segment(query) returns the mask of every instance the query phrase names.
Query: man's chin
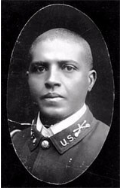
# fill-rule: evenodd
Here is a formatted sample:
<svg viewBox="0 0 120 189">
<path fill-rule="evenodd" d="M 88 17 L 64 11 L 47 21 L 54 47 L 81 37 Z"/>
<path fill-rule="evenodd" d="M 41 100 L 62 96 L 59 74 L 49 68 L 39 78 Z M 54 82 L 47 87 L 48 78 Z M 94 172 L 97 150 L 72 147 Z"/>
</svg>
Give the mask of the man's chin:
<svg viewBox="0 0 120 189">
<path fill-rule="evenodd" d="M 68 115 L 66 115 L 64 110 L 61 108 L 62 109 L 58 108 L 60 109 L 56 108 L 46 108 L 44 109 L 40 109 L 41 116 L 43 116 L 47 118 L 45 119 L 49 118 L 48 119 L 52 118 L 51 119 L 59 120 L 60 121 L 64 119 L 66 119 L 64 118 Z"/>
</svg>

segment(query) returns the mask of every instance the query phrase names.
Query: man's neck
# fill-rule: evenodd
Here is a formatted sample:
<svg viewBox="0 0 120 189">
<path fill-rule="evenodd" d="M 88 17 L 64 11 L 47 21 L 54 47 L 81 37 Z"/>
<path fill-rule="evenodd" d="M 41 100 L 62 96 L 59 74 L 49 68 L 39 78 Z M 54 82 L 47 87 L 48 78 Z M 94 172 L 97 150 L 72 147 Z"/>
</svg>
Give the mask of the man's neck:
<svg viewBox="0 0 120 189">
<path fill-rule="evenodd" d="M 75 123 L 77 121 L 79 120 L 77 119 L 80 119 L 86 111 L 87 108 L 85 104 L 84 103 L 83 107 L 78 110 L 78 111 L 67 118 L 55 124 L 51 124 L 51 126 L 49 122 L 45 122 L 47 123 L 45 124 L 50 125 L 50 128 L 53 134 L 57 134 L 55 133 L 59 132 L 64 129 Z M 41 123 L 42 120 L 40 120 L 40 113 L 39 113 L 36 126 L 38 131 L 41 131 L 42 127 L 47 126 L 45 125 L 43 126 L 43 122 Z M 48 121 L 48 119 L 46 120 Z"/>
<path fill-rule="evenodd" d="M 52 125 L 56 124 L 61 121 L 63 120 L 61 119 L 56 117 L 52 117 L 45 115 L 41 113 L 40 114 L 40 119 L 43 125 L 47 125 L 45 126 L 48 127 Z"/>
<path fill-rule="evenodd" d="M 80 113 L 79 115 L 79 117 L 81 113 L 79 112 L 82 112 L 82 109 L 85 109 L 83 108 L 85 105 L 84 103 L 83 105 L 79 110 L 72 114 L 64 118 L 59 116 L 53 117 L 52 117 L 48 115 L 46 115 L 40 112 L 39 116 L 40 114 L 40 119 L 43 125 L 47 126 L 45 127 L 50 127 L 52 125 L 58 124 L 60 122 L 67 119 L 78 112 Z"/>
</svg>

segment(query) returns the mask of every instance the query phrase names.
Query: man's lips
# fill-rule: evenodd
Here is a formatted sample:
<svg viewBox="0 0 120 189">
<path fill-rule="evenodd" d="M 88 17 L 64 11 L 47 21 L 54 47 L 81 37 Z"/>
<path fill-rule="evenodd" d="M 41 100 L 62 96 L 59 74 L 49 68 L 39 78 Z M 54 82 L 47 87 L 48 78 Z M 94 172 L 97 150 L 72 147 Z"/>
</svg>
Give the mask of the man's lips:
<svg viewBox="0 0 120 189">
<path fill-rule="evenodd" d="M 57 93 L 48 93 L 44 95 L 40 98 L 43 99 L 50 99 L 59 98 L 63 98 L 63 96 L 62 96 Z"/>
</svg>

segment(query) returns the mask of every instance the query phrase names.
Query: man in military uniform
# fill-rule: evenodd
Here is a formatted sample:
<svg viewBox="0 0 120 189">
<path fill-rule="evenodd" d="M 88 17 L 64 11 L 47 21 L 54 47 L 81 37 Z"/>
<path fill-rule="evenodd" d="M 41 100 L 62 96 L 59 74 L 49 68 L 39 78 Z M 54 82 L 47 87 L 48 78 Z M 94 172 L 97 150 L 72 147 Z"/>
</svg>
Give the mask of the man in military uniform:
<svg viewBox="0 0 120 189">
<path fill-rule="evenodd" d="M 33 43 L 29 51 L 31 58 L 29 69 L 27 72 L 28 76 L 28 82 L 31 93 L 39 108 L 39 111 L 37 116 L 32 122 L 29 128 L 22 130 L 22 131 L 18 129 L 11 132 L 12 140 L 17 153 L 20 159 L 29 172 L 34 176 L 39 179 L 46 182 L 56 184 L 61 184 L 66 183 L 74 179 L 84 172 L 96 158 L 100 151 L 108 134 L 109 128 L 108 126 L 100 121 L 95 119 L 85 102 L 87 93 L 92 89 L 96 80 L 96 72 L 93 68 L 93 59 L 91 49 L 87 41 L 79 35 L 64 28 L 56 28 L 47 31 L 37 37 Z"/>
</svg>

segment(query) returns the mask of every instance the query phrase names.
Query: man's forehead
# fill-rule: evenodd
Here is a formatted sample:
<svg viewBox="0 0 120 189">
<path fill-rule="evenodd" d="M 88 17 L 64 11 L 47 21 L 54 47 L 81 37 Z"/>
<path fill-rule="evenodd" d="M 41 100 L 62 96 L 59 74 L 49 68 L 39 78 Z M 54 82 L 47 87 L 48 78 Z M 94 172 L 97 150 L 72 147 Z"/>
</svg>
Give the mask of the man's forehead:
<svg viewBox="0 0 120 189">
<path fill-rule="evenodd" d="M 53 38 L 52 40 L 48 38 L 46 38 L 46 39 L 38 41 L 32 46 L 32 52 L 38 51 L 42 51 L 40 50 L 45 51 L 43 50 L 48 51 L 46 50 L 50 51 L 54 50 L 59 51 L 77 51 L 81 52 L 81 51 L 85 52 L 85 49 L 83 44 L 81 43 L 76 42 L 70 39 Z"/>
<path fill-rule="evenodd" d="M 86 55 L 86 60 L 90 67 L 92 66 L 92 62 L 93 62 L 91 49 L 87 41 L 77 34 L 69 30 L 62 28 L 55 28 L 57 29 L 52 29 L 38 36 L 33 43 L 30 49 L 30 54 L 34 54 L 33 53 L 35 49 L 36 45 L 38 45 L 42 42 L 49 41 L 53 41 L 57 39 L 63 41 L 67 41 L 67 42 L 76 44 L 83 48 Z M 73 49 L 74 50 L 75 46 Z"/>
<path fill-rule="evenodd" d="M 82 43 L 86 41 L 82 38 L 82 37 L 75 33 L 69 30 L 62 28 L 55 28 L 57 29 L 52 29 L 45 32 L 37 37 L 33 43 L 32 46 L 34 46 L 38 43 L 42 41 L 48 40 L 61 39 L 69 41 L 72 41 L 78 43 Z"/>
</svg>

